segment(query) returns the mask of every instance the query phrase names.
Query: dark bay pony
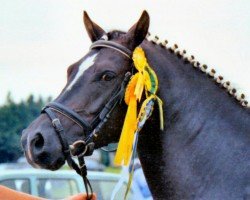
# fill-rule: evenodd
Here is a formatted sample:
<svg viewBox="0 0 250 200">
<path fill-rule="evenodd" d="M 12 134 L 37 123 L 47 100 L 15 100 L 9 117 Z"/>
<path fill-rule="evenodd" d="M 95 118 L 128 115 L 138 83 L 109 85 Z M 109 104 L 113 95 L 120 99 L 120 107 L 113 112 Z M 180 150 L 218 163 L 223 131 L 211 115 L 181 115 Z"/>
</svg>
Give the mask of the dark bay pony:
<svg viewBox="0 0 250 200">
<path fill-rule="evenodd" d="M 144 11 L 138 22 L 126 33 L 118 31 L 114 31 L 107 33 L 90 19 L 84 12 L 84 22 L 89 36 L 92 42 L 100 40 L 109 40 L 121 45 L 132 51 L 139 45 L 144 49 L 150 66 L 155 70 L 159 80 L 159 90 L 158 95 L 164 102 L 164 132 L 159 129 L 158 111 L 156 108 L 139 135 L 138 148 L 138 154 L 148 183 L 154 199 L 216 199 L 223 200 L 250 199 L 250 109 L 241 105 L 234 96 L 235 90 L 227 90 L 223 87 L 229 87 L 229 83 L 221 84 L 222 77 L 214 78 L 213 72 L 205 73 L 206 66 L 202 66 L 191 58 L 184 58 L 183 52 L 179 52 L 176 45 L 172 48 L 166 48 L 166 43 L 156 44 L 157 37 L 154 42 L 145 39 L 148 32 L 149 22 L 149 15 Z M 116 49 L 106 48 L 92 48 L 83 58 L 69 67 L 67 72 L 68 80 L 66 86 L 54 101 L 66 106 L 80 115 L 82 119 L 90 123 L 96 118 L 117 89 L 122 83 L 127 72 L 132 70 L 132 60 Z M 32 166 L 54 170 L 58 169 L 65 163 L 65 157 L 62 151 L 62 146 L 48 116 L 43 113 L 23 131 L 22 144 L 27 159 Z M 108 120 L 101 129 L 99 134 L 94 139 L 95 148 L 99 148 L 113 142 L 118 142 L 127 106 L 122 102 L 116 106 Z M 87 137 L 87 133 L 76 123 L 58 111 L 56 115 L 60 119 L 65 130 L 67 143 L 71 144 L 78 140 Z M 246 107 L 247 103 L 241 95 L 241 103 Z"/>
</svg>

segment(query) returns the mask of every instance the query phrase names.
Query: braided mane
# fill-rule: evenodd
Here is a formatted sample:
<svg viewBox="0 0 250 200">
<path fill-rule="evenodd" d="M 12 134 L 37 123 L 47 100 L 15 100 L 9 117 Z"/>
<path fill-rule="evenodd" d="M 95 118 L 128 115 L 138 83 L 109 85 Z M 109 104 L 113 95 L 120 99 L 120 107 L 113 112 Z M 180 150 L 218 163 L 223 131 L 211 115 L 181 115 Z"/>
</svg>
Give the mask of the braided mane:
<svg viewBox="0 0 250 200">
<path fill-rule="evenodd" d="M 221 88 L 226 89 L 229 94 L 233 97 L 234 97 L 236 101 L 246 108 L 250 108 L 250 105 L 246 99 L 245 94 L 238 94 L 236 89 L 232 86 L 231 85 L 230 81 L 228 81 L 224 80 L 223 76 L 219 75 L 216 76 L 216 70 L 214 69 L 210 69 L 212 70 L 208 71 L 208 66 L 205 64 L 201 64 L 197 61 L 193 55 L 188 56 L 186 50 L 182 50 L 178 49 L 178 44 L 174 44 L 171 48 L 167 46 L 168 42 L 167 40 L 161 41 L 158 36 L 153 36 L 149 33 L 148 32 L 147 39 L 147 40 L 168 50 L 172 53 L 176 55 L 179 59 L 183 59 L 184 63 L 188 63 L 192 64 L 193 67 L 205 73 L 217 83 Z"/>
</svg>

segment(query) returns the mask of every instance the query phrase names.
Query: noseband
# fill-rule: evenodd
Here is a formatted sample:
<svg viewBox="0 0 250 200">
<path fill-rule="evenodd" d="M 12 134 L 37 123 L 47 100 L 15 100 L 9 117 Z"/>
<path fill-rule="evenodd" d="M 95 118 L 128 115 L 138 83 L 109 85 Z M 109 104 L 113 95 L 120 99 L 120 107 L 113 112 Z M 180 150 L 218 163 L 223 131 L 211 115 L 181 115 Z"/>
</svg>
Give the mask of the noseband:
<svg viewBox="0 0 250 200">
<path fill-rule="evenodd" d="M 131 72 L 127 72 L 121 85 L 113 94 L 109 100 L 92 122 L 88 122 L 81 117 L 78 113 L 71 109 L 57 102 L 50 102 L 42 109 L 41 113 L 46 113 L 50 119 L 59 139 L 62 146 L 62 150 L 66 160 L 69 166 L 75 170 L 83 179 L 88 199 L 92 199 L 92 188 L 89 181 L 87 177 L 87 170 L 84 159 L 84 156 L 93 154 L 94 148 L 93 138 L 98 136 L 100 130 L 110 117 L 110 115 L 116 106 L 123 98 L 126 86 L 131 76 Z M 85 140 L 79 140 L 70 145 L 68 143 L 66 138 L 64 129 L 56 113 L 59 113 L 72 121 L 76 124 L 81 127 L 85 135 Z M 131 59 L 132 52 L 128 49 L 122 45 L 112 41 L 98 40 L 91 45 L 90 49 L 101 48 L 110 48 L 115 50 L 121 53 L 125 56 Z M 71 156 L 77 156 L 79 164 L 78 166 Z"/>
</svg>

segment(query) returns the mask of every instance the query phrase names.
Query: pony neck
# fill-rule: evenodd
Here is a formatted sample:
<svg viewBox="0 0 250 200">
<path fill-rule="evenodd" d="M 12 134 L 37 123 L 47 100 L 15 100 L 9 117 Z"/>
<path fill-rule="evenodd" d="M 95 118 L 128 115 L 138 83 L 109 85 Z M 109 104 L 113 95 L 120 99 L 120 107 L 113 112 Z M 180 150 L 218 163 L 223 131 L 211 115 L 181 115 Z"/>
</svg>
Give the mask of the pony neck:
<svg viewBox="0 0 250 200">
<path fill-rule="evenodd" d="M 250 130 L 250 115 L 249 111 L 242 107 L 224 90 L 217 85 L 214 80 L 197 69 L 193 68 L 191 64 L 186 63 L 168 50 L 152 43 L 145 40 L 141 45 L 145 52 L 150 65 L 155 71 L 159 80 L 159 89 L 158 96 L 163 100 L 164 118 L 164 131 L 160 131 L 157 108 L 139 135 L 138 148 L 138 153 L 147 181 L 155 199 L 166 199 L 166 197 L 173 199 L 187 198 L 190 194 L 187 188 L 195 193 L 199 190 L 198 184 L 203 188 L 202 184 L 206 184 L 206 181 L 201 181 L 210 171 L 216 168 L 218 163 L 213 163 L 212 161 L 218 160 L 230 152 L 232 141 L 239 144 L 243 142 Z M 208 165 L 202 168 L 198 166 L 197 159 Z M 237 137 L 240 130 L 243 133 L 241 138 Z M 206 163 L 206 158 L 210 158 L 212 163 Z M 193 167 L 197 167 L 196 174 L 194 174 Z M 227 146 L 221 146 L 222 143 L 227 143 Z M 227 168 L 226 162 L 224 162 L 225 168 Z M 214 184 L 217 184 L 215 177 Z"/>
<path fill-rule="evenodd" d="M 165 129 L 168 129 L 177 123 L 184 123 L 183 126 L 188 133 L 197 132 L 201 127 L 199 126 L 208 122 L 220 122 L 220 123 L 214 123 L 213 126 L 215 128 L 219 126 L 221 122 L 228 122 L 229 120 L 232 125 L 237 127 L 237 123 L 245 124 L 250 123 L 250 109 L 242 107 L 233 96 L 229 95 L 228 91 L 224 89 L 214 81 L 214 79 L 210 77 L 199 69 L 193 67 L 189 62 L 185 62 L 183 59 L 178 57 L 169 50 L 153 43 L 145 40 L 142 45 L 147 57 L 149 64 L 155 71 L 159 80 L 159 88 L 158 95 L 163 101 L 165 120 Z"/>
</svg>

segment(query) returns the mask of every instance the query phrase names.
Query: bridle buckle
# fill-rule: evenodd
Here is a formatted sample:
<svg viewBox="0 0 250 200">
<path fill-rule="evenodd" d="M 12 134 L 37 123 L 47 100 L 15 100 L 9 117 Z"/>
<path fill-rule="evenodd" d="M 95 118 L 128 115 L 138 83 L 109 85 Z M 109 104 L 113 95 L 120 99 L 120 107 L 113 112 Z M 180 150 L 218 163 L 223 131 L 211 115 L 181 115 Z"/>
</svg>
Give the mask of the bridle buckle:
<svg viewBox="0 0 250 200">
<path fill-rule="evenodd" d="M 70 153 L 73 157 L 78 156 L 76 157 L 81 157 L 85 155 L 88 149 L 88 145 L 85 144 L 87 143 L 83 140 L 78 140 L 73 143 L 74 144 L 69 145 L 70 151 Z"/>
<path fill-rule="evenodd" d="M 52 124 L 55 129 L 60 132 L 61 130 L 62 132 L 63 128 L 59 119 L 60 118 L 56 118 L 52 120 Z"/>
</svg>

